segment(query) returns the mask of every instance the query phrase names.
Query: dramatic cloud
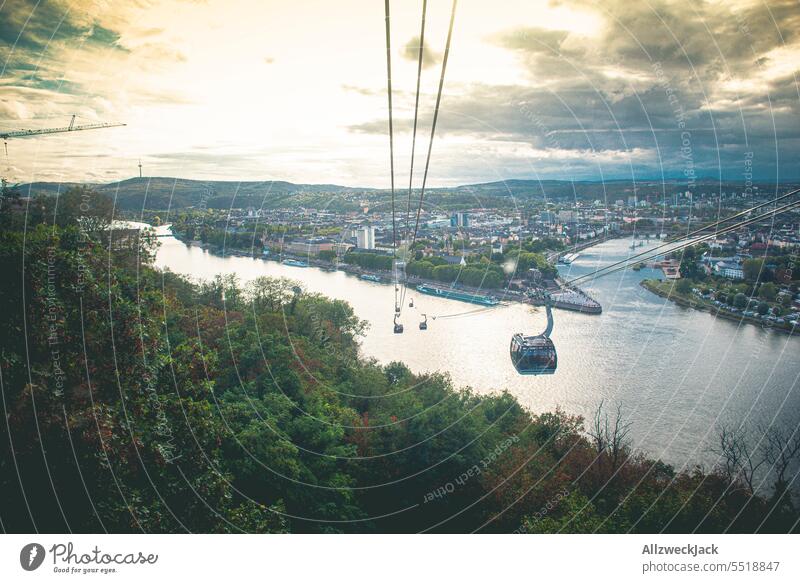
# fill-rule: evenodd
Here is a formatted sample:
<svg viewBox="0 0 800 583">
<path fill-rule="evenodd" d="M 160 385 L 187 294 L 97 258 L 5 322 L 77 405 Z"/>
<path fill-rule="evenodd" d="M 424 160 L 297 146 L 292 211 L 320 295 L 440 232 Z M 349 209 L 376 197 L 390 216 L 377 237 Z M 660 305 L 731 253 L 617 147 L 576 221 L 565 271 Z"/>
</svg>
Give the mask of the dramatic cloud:
<svg viewBox="0 0 800 583">
<path fill-rule="evenodd" d="M 127 128 L 66 137 L 14 141 L 9 147 L 17 179 L 123 177 L 134 174 L 139 157 L 155 173 L 199 178 L 276 179 L 386 187 L 388 174 L 386 79 L 382 4 L 348 0 L 335 3 L 264 2 L 256 9 L 246 0 L 196 2 L 141 0 L 107 2 L 52 0 L 35 3 L 7 0 L 0 7 L 0 124 L 4 128 L 58 125 L 74 113 L 86 119 L 122 120 Z M 606 178 L 699 175 L 741 178 L 745 158 L 751 156 L 758 179 L 797 178 L 800 152 L 800 14 L 796 0 L 689 1 L 655 0 L 505 0 L 459 5 L 431 169 L 432 184 L 450 184 L 502 178 Z M 399 169 L 407 168 L 419 41 L 419 7 L 397 7 L 392 18 L 395 52 L 393 77 Z M 426 28 L 419 133 L 428 136 L 449 16 L 449 3 L 430 3 Z"/>
</svg>

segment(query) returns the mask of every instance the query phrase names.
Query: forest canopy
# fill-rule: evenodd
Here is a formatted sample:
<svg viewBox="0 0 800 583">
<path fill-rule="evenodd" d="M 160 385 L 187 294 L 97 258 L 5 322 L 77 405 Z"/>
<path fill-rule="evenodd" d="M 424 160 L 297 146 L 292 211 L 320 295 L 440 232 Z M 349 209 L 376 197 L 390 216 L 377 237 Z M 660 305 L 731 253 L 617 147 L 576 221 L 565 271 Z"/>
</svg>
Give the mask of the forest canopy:
<svg viewBox="0 0 800 583">
<path fill-rule="evenodd" d="M 456 386 L 443 374 L 414 375 L 403 363 L 379 364 L 360 355 L 359 340 L 365 325 L 345 302 L 310 293 L 291 280 L 262 278 L 243 286 L 232 276 L 197 283 L 151 265 L 157 241 L 145 233 L 120 241 L 110 236 L 111 207 L 95 195 L 74 191 L 61 196 L 74 204 L 40 205 L 26 215 L 17 202 L 0 206 L 0 326 L 0 349 L 5 427 L 0 434 L 0 491 L 3 529 L 10 532 L 541 532 L 788 532 L 799 517 L 786 477 L 777 475 L 769 492 L 755 491 L 744 465 L 680 472 L 631 448 L 619 419 L 625 413 L 606 406 L 591 423 L 560 410 L 534 415 L 506 391 L 484 396 Z M 494 267 L 481 266 L 481 277 L 494 273 Z M 538 264 L 529 251 L 518 259 Z M 91 217 L 80 201 L 90 197 Z"/>
</svg>

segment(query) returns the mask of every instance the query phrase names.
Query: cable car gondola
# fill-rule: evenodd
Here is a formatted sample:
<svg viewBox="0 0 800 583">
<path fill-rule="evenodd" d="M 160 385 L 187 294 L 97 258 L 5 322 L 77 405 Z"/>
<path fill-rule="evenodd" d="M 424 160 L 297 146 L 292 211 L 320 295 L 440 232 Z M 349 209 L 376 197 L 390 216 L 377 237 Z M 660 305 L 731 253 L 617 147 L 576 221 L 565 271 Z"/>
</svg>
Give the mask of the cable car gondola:
<svg viewBox="0 0 800 583">
<path fill-rule="evenodd" d="M 397 322 L 397 318 L 395 315 L 394 322 L 394 328 L 393 330 L 395 334 L 402 334 L 404 330 L 403 326 L 402 324 Z"/>
<path fill-rule="evenodd" d="M 412 297 L 409 302 L 409 307 L 412 308 L 414 307 L 414 301 Z"/>
<path fill-rule="evenodd" d="M 427 330 L 427 317 L 426 313 L 421 315 L 425 318 L 424 319 L 423 321 L 419 323 L 419 329 L 422 330 Z"/>
<path fill-rule="evenodd" d="M 554 374 L 557 367 L 557 354 L 555 346 L 550 337 L 553 327 L 553 316 L 550 296 L 545 297 L 545 303 L 547 318 L 547 327 L 541 335 L 525 336 L 521 333 L 513 334 L 510 345 L 510 354 L 512 362 L 519 374 L 528 375 L 537 375 Z"/>
</svg>

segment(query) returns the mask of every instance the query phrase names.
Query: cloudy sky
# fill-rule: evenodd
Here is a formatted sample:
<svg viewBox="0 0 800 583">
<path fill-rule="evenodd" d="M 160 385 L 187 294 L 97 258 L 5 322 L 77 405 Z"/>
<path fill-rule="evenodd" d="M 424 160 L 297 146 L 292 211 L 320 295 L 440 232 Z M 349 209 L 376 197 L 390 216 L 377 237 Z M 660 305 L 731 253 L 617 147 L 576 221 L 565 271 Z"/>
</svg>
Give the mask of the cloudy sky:
<svg viewBox="0 0 800 583">
<path fill-rule="evenodd" d="M 108 181 L 135 176 L 140 158 L 146 175 L 239 180 L 269 179 L 382 187 L 389 185 L 383 1 L 377 0 L 165 0 L 0 0 L 0 130 L 63 125 L 74 112 L 81 121 L 125 121 L 126 127 L 66 135 L 10 140 L 2 172 L 16 180 Z M 800 9 L 799 1 L 609 0 L 460 0 L 429 179 L 436 186 L 512 178 L 563 179 L 661 178 L 688 175 L 742 179 L 750 160 L 756 179 L 780 180 L 800 177 Z M 398 182 L 407 181 L 421 0 L 393 0 L 392 26 Z M 418 155 L 425 153 L 451 5 L 450 0 L 429 0 Z"/>
</svg>

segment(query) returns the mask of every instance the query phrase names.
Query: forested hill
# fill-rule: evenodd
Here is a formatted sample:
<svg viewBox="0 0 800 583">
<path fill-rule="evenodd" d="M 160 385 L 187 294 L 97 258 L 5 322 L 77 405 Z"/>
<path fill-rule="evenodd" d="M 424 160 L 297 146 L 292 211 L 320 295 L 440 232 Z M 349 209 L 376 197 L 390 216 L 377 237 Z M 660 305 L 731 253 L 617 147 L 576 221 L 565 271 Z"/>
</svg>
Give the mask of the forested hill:
<svg viewBox="0 0 800 583">
<path fill-rule="evenodd" d="M 370 190 L 352 188 L 336 185 L 314 184 L 298 184 L 282 181 L 206 181 L 164 177 L 136 178 L 105 184 L 86 184 L 94 190 L 115 200 L 118 208 L 122 210 L 140 211 L 144 208 L 153 210 L 176 209 L 203 206 L 226 209 L 232 206 L 237 208 L 256 207 L 274 208 L 291 205 L 304 200 L 315 200 L 320 193 L 360 193 Z M 38 182 L 18 186 L 17 190 L 24 196 L 53 195 L 78 185 L 74 183 Z"/>
<path fill-rule="evenodd" d="M 228 208 L 283 208 L 298 206 L 336 210 L 356 210 L 365 200 L 373 205 L 388 204 L 390 193 L 386 190 L 328 184 L 298 184 L 282 181 L 208 181 L 163 177 L 145 177 L 104 184 L 86 184 L 97 191 L 115 199 L 117 208 L 126 211 L 181 209 L 191 207 Z M 528 200 L 551 201 L 600 200 L 612 203 L 635 193 L 640 197 L 669 195 L 686 190 L 686 183 L 678 180 L 654 181 L 612 181 L 516 180 L 464 185 L 450 188 L 429 188 L 427 196 L 429 203 L 447 208 L 501 207 L 514 205 Z M 17 190 L 24 196 L 53 195 L 79 185 L 73 183 L 37 182 L 18 186 Z M 710 192 L 735 188 L 737 184 L 708 180 L 697 180 L 696 187 Z"/>
<path fill-rule="evenodd" d="M 4 421 L 0 435 L 0 493 L 3 530 L 10 532 L 587 532 L 785 532 L 796 527 L 798 514 L 784 474 L 764 496 L 754 493 L 745 459 L 712 471 L 681 472 L 631 450 L 614 416 L 585 429 L 583 420 L 560 411 L 533 416 L 506 392 L 484 397 L 454 386 L 444 375 L 415 375 L 399 362 L 384 367 L 360 357 L 358 342 L 364 326 L 346 303 L 302 291 L 294 282 L 263 278 L 241 288 L 233 278 L 197 284 L 150 266 L 156 241 L 147 237 L 109 240 L 110 202 L 99 195 L 69 190 L 58 205 L 37 207 L 38 215 L 20 216 L 20 207 L 0 201 L 0 365 Z"/>
</svg>

